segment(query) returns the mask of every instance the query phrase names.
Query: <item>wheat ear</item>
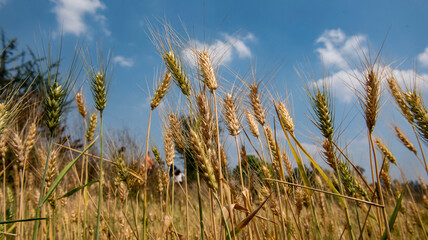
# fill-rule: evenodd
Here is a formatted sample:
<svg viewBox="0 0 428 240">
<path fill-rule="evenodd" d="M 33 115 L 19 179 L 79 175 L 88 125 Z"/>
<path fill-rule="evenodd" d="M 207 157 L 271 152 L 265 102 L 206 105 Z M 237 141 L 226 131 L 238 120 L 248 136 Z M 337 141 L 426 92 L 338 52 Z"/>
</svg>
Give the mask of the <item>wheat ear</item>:
<svg viewBox="0 0 428 240">
<path fill-rule="evenodd" d="M 170 86 L 170 81 L 172 77 L 171 73 L 167 72 L 165 72 L 163 77 L 157 89 L 154 93 L 154 95 L 152 99 L 151 100 L 151 108 L 152 110 L 156 108 L 160 103 L 162 99 L 166 94 Z"/>
<path fill-rule="evenodd" d="M 164 57 L 163 57 L 166 64 L 176 83 L 179 87 L 182 92 L 185 96 L 190 97 L 191 93 L 191 88 L 186 72 L 185 72 L 180 60 L 178 59 L 173 51 L 169 51 L 171 52 L 165 53 Z"/>
</svg>

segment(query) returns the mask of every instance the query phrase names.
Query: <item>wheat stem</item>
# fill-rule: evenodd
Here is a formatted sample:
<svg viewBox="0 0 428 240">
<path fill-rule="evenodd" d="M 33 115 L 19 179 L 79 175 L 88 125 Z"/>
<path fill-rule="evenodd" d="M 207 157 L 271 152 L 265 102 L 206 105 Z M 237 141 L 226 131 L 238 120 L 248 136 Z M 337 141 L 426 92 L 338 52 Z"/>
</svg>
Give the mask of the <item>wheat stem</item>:
<svg viewBox="0 0 428 240">
<path fill-rule="evenodd" d="M 98 240 L 99 238 L 99 233 L 100 227 L 101 213 L 103 193 L 103 186 L 102 188 L 103 180 L 103 113 L 102 109 L 100 112 L 100 167 L 99 186 L 99 195 L 98 202 L 97 221 L 96 236 L 94 237 Z"/>
<path fill-rule="evenodd" d="M 424 161 L 425 168 L 428 174 L 428 167 L 424 152 L 419 136 L 417 133 L 416 129 L 414 125 L 412 125 L 413 130 L 417 140 L 418 144 L 418 146 L 419 146 L 423 161 Z"/>
<path fill-rule="evenodd" d="M 377 160 L 373 142 L 372 135 L 371 131 L 369 129 L 368 135 L 370 144 L 370 150 L 373 154 L 373 160 L 375 164 L 375 168 L 377 184 L 378 192 L 380 203 L 383 207 L 382 208 L 382 212 L 385 228 L 385 229 L 388 239 L 391 239 L 388 220 L 386 211 L 385 206 L 382 190 L 378 173 L 380 173 L 379 169 L 378 168 Z"/>
<path fill-rule="evenodd" d="M 145 154 L 144 159 L 144 182 L 145 180 L 144 187 L 144 194 L 143 205 L 144 203 L 143 210 L 143 240 L 147 240 L 147 174 L 148 168 L 147 170 L 148 162 L 148 150 L 150 133 L 151 119 L 151 118 L 153 110 L 152 108 L 149 113 L 149 118 L 147 131 L 146 144 L 146 148 L 144 154 Z"/>
<path fill-rule="evenodd" d="M 41 203 L 43 198 L 45 185 L 47 172 L 48 170 L 49 163 L 49 159 L 51 152 L 53 141 L 53 132 L 51 132 L 49 140 L 49 145 L 48 149 L 47 158 L 45 165 L 44 176 L 43 174 L 42 184 L 40 192 L 39 202 L 37 206 L 36 214 L 36 218 L 39 218 L 41 213 Z M 33 231 L 33 240 L 36 240 L 37 238 L 37 233 L 39 225 L 39 221 L 37 220 L 36 219 Z"/>
</svg>

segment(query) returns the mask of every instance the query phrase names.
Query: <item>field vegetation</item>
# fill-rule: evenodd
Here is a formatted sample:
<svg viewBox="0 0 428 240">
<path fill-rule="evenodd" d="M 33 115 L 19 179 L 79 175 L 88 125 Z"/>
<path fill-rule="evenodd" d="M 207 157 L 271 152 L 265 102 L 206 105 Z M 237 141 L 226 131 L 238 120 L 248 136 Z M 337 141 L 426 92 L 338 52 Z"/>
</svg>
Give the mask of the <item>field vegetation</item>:
<svg viewBox="0 0 428 240">
<path fill-rule="evenodd" d="M 390 65 L 382 61 L 380 55 L 360 52 L 360 61 L 355 67 L 360 71 L 348 73 L 362 85 L 354 89 L 365 124 L 369 156 L 366 175 L 348 154 L 346 139 L 341 138 L 346 129 L 339 130 L 335 121 L 335 106 L 329 81 L 316 82 L 311 71 L 299 71 L 311 110 L 307 114 L 318 131 L 316 135 L 323 163 L 306 148 L 296 131 L 289 98 L 269 91 L 269 84 L 252 69 L 248 75 L 226 80 L 222 75 L 221 59 L 227 49 L 198 48 L 165 23 L 158 25 L 150 24 L 149 32 L 163 68 L 157 72 L 149 103 L 147 132 L 137 133 L 146 142 L 140 147 L 130 133 L 110 133 L 103 128 L 103 111 L 109 107 L 110 82 L 114 80 L 109 55 L 100 50 L 95 58 L 79 44 L 69 67 L 62 66 L 60 54 L 54 54 L 49 44 L 23 65 L 13 64 L 14 43 L 4 41 L 0 62 L 1 91 L 0 114 L 0 203 L 0 239 L 282 239 L 428 239 L 428 190 L 422 179 L 418 182 L 409 182 L 390 148 L 375 133 L 381 111 L 385 104 L 392 104 L 413 131 L 405 133 L 398 125 L 390 128 L 405 148 L 420 161 L 420 168 L 428 172 L 425 152 L 428 142 L 428 111 L 422 94 L 416 83 L 408 86 L 400 85 Z M 66 117 L 68 112 L 80 115 L 80 127 L 68 135 Z M 151 132 L 152 114 L 162 115 L 163 133 Z M 184 177 L 182 183 L 168 173 L 177 165 L 183 166 Z M 401 181 L 391 179 L 389 170 L 396 167 L 401 173 Z M 163 142 L 153 142 L 153 134 L 162 134 Z M 381 97 L 389 94 L 393 102 L 384 102 Z M 86 97 L 82 88 L 89 88 L 91 95 Z"/>
</svg>

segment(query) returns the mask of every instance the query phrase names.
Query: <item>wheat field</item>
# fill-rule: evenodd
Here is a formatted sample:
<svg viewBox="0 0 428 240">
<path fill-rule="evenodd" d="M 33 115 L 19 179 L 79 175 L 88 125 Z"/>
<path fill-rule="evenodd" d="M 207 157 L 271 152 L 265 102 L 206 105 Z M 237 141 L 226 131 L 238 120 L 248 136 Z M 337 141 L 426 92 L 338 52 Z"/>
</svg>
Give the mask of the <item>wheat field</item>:
<svg viewBox="0 0 428 240">
<path fill-rule="evenodd" d="M 32 98 L 32 91 L 22 93 L 13 85 L 2 89 L 0 108 L 0 156 L 2 165 L 0 175 L 0 239 L 278 239 L 428 239 L 428 190 L 421 177 L 416 186 L 410 185 L 392 150 L 373 131 L 384 122 L 377 122 L 385 104 L 392 104 L 413 131 L 405 133 L 398 125 L 390 128 L 411 156 L 415 156 L 421 169 L 428 174 L 425 152 L 428 142 L 428 111 L 419 86 L 401 86 L 388 64 L 364 54 L 355 76 L 362 87 L 354 89 L 365 125 L 370 169 L 365 176 L 347 153 L 345 141 L 337 128 L 331 88 L 328 82 L 318 83 L 309 77 L 303 87 L 311 109 L 307 114 L 316 128 L 321 160 L 305 148 L 295 128 L 290 100 L 267 90 L 269 84 L 251 74 L 247 77 L 237 76 L 233 84 L 222 79 L 221 62 L 225 49 L 196 48 L 165 22 L 160 28 L 150 26 L 149 31 L 163 69 L 156 74 L 147 114 L 149 120 L 146 132 L 136 133 L 145 140 L 142 148 L 127 134 L 110 137 L 108 130 L 103 128 L 103 111 L 109 107 L 109 91 L 113 78 L 108 56 L 100 54 L 94 59 L 85 50 L 78 50 L 68 71 L 59 73 L 50 65 L 42 66 L 49 75 L 38 99 Z M 68 136 L 64 131 L 66 114 L 70 106 L 77 109 L 81 130 L 72 131 L 79 136 Z M 160 114 L 163 132 L 151 132 L 151 114 Z M 79 68 L 87 81 L 88 97 L 76 82 Z M 401 172 L 401 180 L 391 180 L 390 171 L 393 167 Z M 169 174 L 176 165 L 182 166 L 182 175 Z M 161 134 L 163 142 L 153 142 L 153 134 Z M 389 95 L 393 101 L 382 102 L 382 95 Z M 183 49 L 192 49 L 185 57 Z M 301 72 L 302 77 L 313 74 Z"/>
</svg>

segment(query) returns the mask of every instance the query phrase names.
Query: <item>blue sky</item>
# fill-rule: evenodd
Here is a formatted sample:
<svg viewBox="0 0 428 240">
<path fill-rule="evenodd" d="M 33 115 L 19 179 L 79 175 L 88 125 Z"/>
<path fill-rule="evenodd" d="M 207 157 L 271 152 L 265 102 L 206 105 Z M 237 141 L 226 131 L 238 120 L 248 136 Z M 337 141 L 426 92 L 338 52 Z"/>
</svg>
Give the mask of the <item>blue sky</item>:
<svg viewBox="0 0 428 240">
<path fill-rule="evenodd" d="M 34 1 L 13 0 L 0 0 L 0 26 L 9 38 L 17 37 L 21 47 L 26 45 L 33 47 L 40 39 L 40 35 L 51 35 L 53 44 L 58 41 L 58 35 L 63 34 L 63 59 L 70 59 L 75 42 L 83 40 L 89 48 L 94 49 L 101 41 L 104 49 L 111 49 L 113 53 L 114 72 L 110 101 L 105 113 L 106 127 L 113 129 L 125 127 L 131 130 L 137 139 L 144 139 L 149 111 L 148 100 L 153 85 L 155 73 L 162 67 L 162 62 L 148 35 L 147 21 L 157 24 L 157 19 L 166 19 L 179 33 L 184 34 L 184 24 L 192 41 L 203 43 L 205 34 L 206 43 L 221 50 L 229 47 L 229 52 L 225 54 L 222 71 L 229 82 L 234 82 L 228 69 L 239 75 L 245 75 L 253 64 L 261 77 L 273 66 L 278 66 L 278 71 L 273 79 L 266 84 L 266 90 L 283 98 L 288 96 L 300 138 L 313 152 L 317 151 L 313 138 L 319 135 L 306 116 L 309 108 L 300 79 L 296 73 L 295 68 L 303 70 L 310 66 L 317 80 L 327 76 L 331 78 L 334 95 L 337 125 L 343 128 L 343 139 L 351 142 L 348 151 L 355 161 L 367 169 L 365 129 L 356 98 L 347 86 L 357 83 L 345 75 L 355 68 L 349 61 L 357 58 L 356 51 L 361 48 L 377 52 L 385 40 L 381 54 L 384 61 L 395 67 L 400 66 L 396 71 L 402 82 L 409 81 L 416 66 L 419 76 L 428 80 L 428 2 L 420 0 L 398 1 L 207 1 L 156 1 L 68 0 Z M 420 167 L 420 163 L 404 149 L 392 135 L 389 125 L 397 124 L 410 135 L 409 128 L 400 115 L 391 105 L 386 90 L 383 99 L 384 105 L 375 133 L 392 149 L 411 178 L 420 175 L 427 179 Z M 161 129 L 159 117 L 155 116 L 152 136 L 160 136 Z M 427 97 L 427 80 L 420 80 L 422 92 Z M 154 137 L 153 141 L 161 146 L 161 137 Z M 88 103 L 92 99 L 87 95 Z M 234 156 L 232 147 L 230 155 Z"/>
</svg>

